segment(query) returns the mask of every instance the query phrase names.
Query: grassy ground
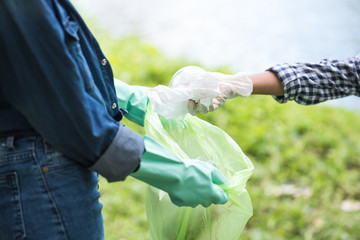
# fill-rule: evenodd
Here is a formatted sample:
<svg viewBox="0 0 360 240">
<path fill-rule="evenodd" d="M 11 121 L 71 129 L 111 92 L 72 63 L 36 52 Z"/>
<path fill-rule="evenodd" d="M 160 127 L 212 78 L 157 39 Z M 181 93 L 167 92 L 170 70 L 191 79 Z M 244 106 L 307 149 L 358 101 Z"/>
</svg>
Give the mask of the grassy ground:
<svg viewBox="0 0 360 240">
<path fill-rule="evenodd" d="M 232 136 L 243 150 L 251 159 L 255 166 L 255 171 L 248 183 L 247 188 L 252 198 L 254 213 L 240 239 L 308 239 L 326 240 L 331 239 L 360 239 L 360 211 L 349 207 L 358 205 L 360 200 L 360 115 L 340 109 L 321 106 L 301 106 L 294 103 L 278 104 L 270 96 L 251 96 L 253 97 L 230 100 L 216 112 L 200 117 L 220 127 Z M 192 63 L 179 59 L 167 59 L 154 48 L 136 38 L 130 38 L 122 40 L 110 40 L 104 37 L 100 41 L 114 69 L 115 77 L 133 84 L 148 86 L 167 85 L 171 77 L 179 68 Z M 129 177 L 125 182 L 109 184 L 102 179 L 100 186 L 102 194 L 101 201 L 104 205 L 104 216 L 107 239 L 148 239 L 148 226 L 144 208 L 145 185 Z M 137 132 L 142 133 L 142 129 L 130 123 L 125 123 Z M 222 67 L 216 70 L 228 72 L 227 68 Z"/>
</svg>

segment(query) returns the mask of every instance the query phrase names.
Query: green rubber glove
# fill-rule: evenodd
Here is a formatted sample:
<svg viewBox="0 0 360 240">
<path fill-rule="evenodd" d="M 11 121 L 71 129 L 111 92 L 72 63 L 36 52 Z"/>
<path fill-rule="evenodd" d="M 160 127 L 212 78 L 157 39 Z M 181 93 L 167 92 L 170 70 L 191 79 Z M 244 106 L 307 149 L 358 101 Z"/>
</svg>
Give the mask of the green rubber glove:
<svg viewBox="0 0 360 240">
<path fill-rule="evenodd" d="M 144 126 L 144 120 L 147 107 L 149 100 L 147 96 L 146 91 L 147 87 L 130 85 L 117 79 L 114 79 L 114 83 L 117 96 L 118 100 L 118 106 L 128 111 L 128 112 L 125 116 L 127 119 L 141 126 Z"/>
<path fill-rule="evenodd" d="M 146 151 L 142 158 L 139 169 L 130 175 L 136 178 L 168 193 L 172 202 L 178 206 L 187 206 L 194 207 L 200 204 L 205 207 L 207 207 L 212 204 L 225 204 L 228 200 L 228 195 L 221 189 L 219 185 L 225 184 L 227 181 L 223 174 L 213 165 L 199 160 L 181 160 L 166 148 L 148 136 L 144 137 Z"/>
</svg>

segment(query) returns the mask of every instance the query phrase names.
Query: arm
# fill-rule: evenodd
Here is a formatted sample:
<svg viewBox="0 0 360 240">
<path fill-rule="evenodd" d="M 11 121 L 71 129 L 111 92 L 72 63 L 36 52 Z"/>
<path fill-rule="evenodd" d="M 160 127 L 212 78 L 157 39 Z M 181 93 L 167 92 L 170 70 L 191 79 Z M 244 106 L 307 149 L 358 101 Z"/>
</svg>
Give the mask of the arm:
<svg viewBox="0 0 360 240">
<path fill-rule="evenodd" d="M 360 56 L 348 58 L 344 60 L 325 60 L 317 64 L 313 63 L 282 64 L 270 68 L 265 72 L 249 75 L 241 72 L 233 75 L 228 75 L 215 72 L 207 72 L 201 69 L 198 71 L 194 71 L 195 68 L 191 68 L 192 71 L 187 71 L 186 67 L 179 71 L 175 75 L 179 85 L 191 78 L 196 82 L 200 79 L 206 79 L 210 82 L 214 82 L 218 85 L 212 89 L 218 91 L 218 95 L 214 97 L 209 105 L 205 105 L 201 104 L 202 98 L 188 100 L 188 112 L 195 116 L 199 112 L 204 113 L 215 110 L 224 104 L 225 100 L 239 96 L 246 97 L 252 94 L 257 94 L 272 95 L 277 102 L 282 103 L 293 100 L 300 104 L 307 105 L 314 104 L 333 99 L 345 97 L 351 95 L 360 96 Z M 198 86 L 194 83 L 195 87 L 188 87 L 190 91 L 197 90 Z"/>
<path fill-rule="evenodd" d="M 144 121 L 148 103 L 149 101 L 146 91 L 149 88 L 147 87 L 133 85 L 129 85 L 126 83 L 114 78 L 114 83 L 118 102 L 118 106 L 126 110 L 128 112 L 124 115 L 127 119 L 141 126 L 144 126 Z"/>
<path fill-rule="evenodd" d="M 268 95 L 283 96 L 284 94 L 284 88 L 281 82 L 275 73 L 274 73 L 270 71 L 266 71 L 266 72 L 250 75 L 249 76 L 253 84 L 253 90 L 252 94 L 261 94 Z"/>
<path fill-rule="evenodd" d="M 278 77 L 284 87 L 284 96 L 274 97 L 278 102 L 283 103 L 293 100 L 300 104 L 309 105 L 333 99 L 345 97 L 351 95 L 360 96 L 360 57 L 350 57 L 343 60 L 336 60 L 326 59 L 319 63 L 308 63 L 282 64 L 272 67 L 267 70 L 274 72 Z"/>
<path fill-rule="evenodd" d="M 360 59 L 356 57 L 352 57 L 342 61 L 336 60 L 325 60 L 318 64 L 310 63 L 284 64 L 278 65 L 271 68 L 267 71 L 260 73 L 248 75 L 253 84 L 253 89 L 252 94 L 276 95 L 276 99 L 284 101 L 290 100 L 294 100 L 301 104 L 312 104 L 335 98 L 339 98 L 350 95 L 360 95 Z M 306 98 L 310 101 L 305 101 Z"/>
</svg>

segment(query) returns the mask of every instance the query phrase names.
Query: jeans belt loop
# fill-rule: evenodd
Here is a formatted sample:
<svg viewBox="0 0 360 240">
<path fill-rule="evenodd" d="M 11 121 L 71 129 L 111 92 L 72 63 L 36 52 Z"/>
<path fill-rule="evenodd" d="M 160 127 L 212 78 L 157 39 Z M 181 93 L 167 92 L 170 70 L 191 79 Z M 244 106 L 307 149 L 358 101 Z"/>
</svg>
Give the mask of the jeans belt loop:
<svg viewBox="0 0 360 240">
<path fill-rule="evenodd" d="M 15 137 L 14 136 L 10 136 L 6 138 L 5 147 L 9 149 L 13 150 L 15 149 L 14 142 Z"/>
</svg>

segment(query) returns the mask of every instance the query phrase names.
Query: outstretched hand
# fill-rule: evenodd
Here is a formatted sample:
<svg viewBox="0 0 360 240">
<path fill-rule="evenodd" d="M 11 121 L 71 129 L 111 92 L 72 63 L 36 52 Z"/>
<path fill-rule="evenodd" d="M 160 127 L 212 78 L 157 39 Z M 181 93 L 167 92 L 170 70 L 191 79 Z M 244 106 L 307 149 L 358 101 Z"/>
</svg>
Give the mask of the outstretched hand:
<svg viewBox="0 0 360 240">
<path fill-rule="evenodd" d="M 208 72 L 201 68 L 192 66 L 181 68 L 173 77 L 170 86 L 175 89 L 184 86 L 193 88 L 192 90 L 196 91 L 202 89 L 210 89 L 218 93 L 209 100 L 209 95 L 205 94 L 197 96 L 197 98 L 188 99 L 188 112 L 193 115 L 200 113 L 205 113 L 214 111 L 224 104 L 226 100 L 238 96 L 247 97 L 253 92 L 253 85 L 251 79 L 244 73 L 239 73 L 232 75 L 223 74 L 218 72 Z"/>
</svg>

